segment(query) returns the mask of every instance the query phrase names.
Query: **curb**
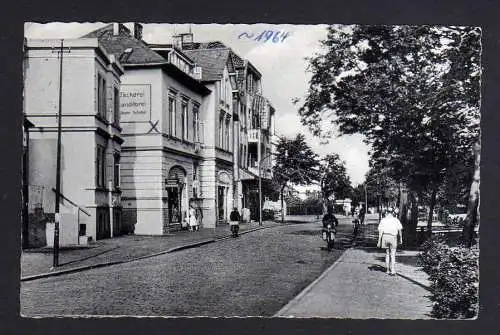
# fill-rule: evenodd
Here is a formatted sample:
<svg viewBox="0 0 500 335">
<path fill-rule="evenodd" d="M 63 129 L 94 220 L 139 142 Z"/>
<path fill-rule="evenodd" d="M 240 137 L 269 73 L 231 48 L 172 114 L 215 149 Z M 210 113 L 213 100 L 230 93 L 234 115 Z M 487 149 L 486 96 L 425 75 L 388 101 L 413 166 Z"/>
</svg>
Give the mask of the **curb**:
<svg viewBox="0 0 500 335">
<path fill-rule="evenodd" d="M 317 278 L 284 306 L 276 313 L 272 317 L 291 318 L 295 318 L 292 316 L 288 316 L 282 315 L 300 302 L 300 300 L 318 284 L 322 280 L 342 261 L 346 254 L 352 248 L 349 248 L 326 270 Z"/>
<path fill-rule="evenodd" d="M 225 236 L 219 237 L 207 240 L 196 242 L 175 247 L 156 253 L 124 260 L 106 262 L 63 270 L 55 272 L 50 272 L 39 274 L 29 276 L 21 277 L 20 281 L 23 282 L 35 280 L 50 277 L 73 273 L 98 268 L 127 263 L 154 257 L 166 254 L 193 248 L 223 240 L 232 238 L 231 234 Z M 259 227 L 247 230 L 238 234 L 242 235 L 259 230 L 271 228 L 276 226 L 270 226 L 268 227 Z"/>
</svg>

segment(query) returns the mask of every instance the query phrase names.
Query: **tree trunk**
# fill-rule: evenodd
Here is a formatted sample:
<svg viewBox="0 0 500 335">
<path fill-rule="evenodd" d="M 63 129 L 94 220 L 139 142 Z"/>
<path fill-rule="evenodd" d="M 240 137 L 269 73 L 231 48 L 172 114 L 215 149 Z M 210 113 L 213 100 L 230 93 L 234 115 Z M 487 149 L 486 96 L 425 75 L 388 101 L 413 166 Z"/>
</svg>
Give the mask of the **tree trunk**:
<svg viewBox="0 0 500 335">
<path fill-rule="evenodd" d="M 473 179 L 470 190 L 469 199 L 468 209 L 465 223 L 463 228 L 462 235 L 463 240 L 466 247 L 470 248 L 472 245 L 474 233 L 474 229 L 477 223 L 478 219 L 479 196 L 480 178 L 480 142 L 476 143 L 474 148 L 475 160 L 474 172 Z"/>
<path fill-rule="evenodd" d="M 408 223 L 407 217 L 408 211 L 408 195 L 406 189 L 404 189 L 402 185 L 400 185 L 398 198 L 399 198 L 398 202 L 399 208 L 399 219 L 404 227 L 406 227 Z"/>
<path fill-rule="evenodd" d="M 429 238 L 432 234 L 432 226 L 434 209 L 436 201 L 437 189 L 438 188 L 437 186 L 433 186 L 431 196 L 429 207 L 429 211 L 427 223 L 427 234 Z"/>
<path fill-rule="evenodd" d="M 418 211 L 418 198 L 414 192 L 409 192 L 409 198 L 411 205 L 411 214 L 410 219 L 407 224 L 403 232 L 403 237 L 405 242 L 405 246 L 410 247 L 416 246 L 417 238 L 417 233 Z"/>
<path fill-rule="evenodd" d="M 285 218 L 284 209 L 284 196 L 283 196 L 285 185 L 283 185 L 280 191 L 281 203 L 281 222 L 284 223 L 284 216 Z"/>
</svg>

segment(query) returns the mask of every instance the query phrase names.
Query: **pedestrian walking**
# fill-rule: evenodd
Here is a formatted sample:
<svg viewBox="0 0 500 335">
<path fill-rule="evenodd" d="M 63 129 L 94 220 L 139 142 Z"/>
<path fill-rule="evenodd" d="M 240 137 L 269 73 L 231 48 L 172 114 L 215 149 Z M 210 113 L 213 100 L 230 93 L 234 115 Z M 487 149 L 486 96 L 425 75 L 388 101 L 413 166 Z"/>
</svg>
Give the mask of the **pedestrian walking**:
<svg viewBox="0 0 500 335">
<path fill-rule="evenodd" d="M 230 214 L 230 228 L 232 233 L 232 237 L 237 237 L 238 235 L 239 226 L 239 222 L 241 218 L 239 213 L 236 207 L 234 207 L 232 212 Z"/>
<path fill-rule="evenodd" d="M 358 217 L 360 225 L 363 225 L 364 224 L 365 216 L 365 207 L 362 206 L 359 211 Z"/>
<path fill-rule="evenodd" d="M 196 209 L 190 204 L 189 213 L 189 230 L 192 231 L 197 231 L 199 230 L 199 226 L 197 217 L 196 213 Z"/>
<path fill-rule="evenodd" d="M 386 249 L 386 272 L 391 275 L 396 275 L 396 251 L 398 245 L 402 244 L 402 227 L 401 223 L 394 215 L 394 209 L 390 208 L 387 212 L 386 216 L 380 221 L 378 228 L 378 240 L 377 247 Z"/>
</svg>

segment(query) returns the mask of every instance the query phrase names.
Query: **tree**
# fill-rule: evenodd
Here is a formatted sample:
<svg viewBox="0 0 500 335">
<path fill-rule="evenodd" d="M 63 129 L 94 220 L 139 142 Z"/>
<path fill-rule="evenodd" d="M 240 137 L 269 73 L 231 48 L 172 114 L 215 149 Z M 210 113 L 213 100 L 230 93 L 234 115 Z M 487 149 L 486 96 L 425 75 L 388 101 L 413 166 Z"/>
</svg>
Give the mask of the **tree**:
<svg viewBox="0 0 500 335">
<path fill-rule="evenodd" d="M 396 181 L 404 183 L 413 194 L 409 199 L 422 199 L 424 194 L 429 194 L 428 231 L 432 230 L 432 214 L 439 190 L 445 180 L 450 167 L 458 165 L 472 155 L 473 145 L 478 138 L 479 126 L 480 33 L 478 27 L 390 26 L 352 26 L 346 27 L 330 26 L 326 40 L 322 42 L 325 52 L 317 55 L 309 60 L 312 73 L 308 93 L 299 110 L 300 119 L 316 136 L 329 137 L 336 129 L 341 134 L 362 133 L 371 147 L 372 160 L 384 164 Z"/>
<path fill-rule="evenodd" d="M 313 183 L 317 183 L 319 178 L 319 162 L 318 155 L 316 155 L 305 141 L 304 135 L 298 134 L 295 139 L 289 139 L 281 137 L 278 142 L 276 148 L 275 164 L 273 168 L 273 181 L 279 188 L 281 201 L 282 215 L 282 221 L 284 221 L 283 200 L 283 193 L 285 188 L 289 183 L 299 185 L 307 185 Z"/>
<path fill-rule="evenodd" d="M 326 205 L 330 196 L 334 195 L 337 199 L 350 197 L 352 193 L 352 186 L 345 166 L 345 162 L 341 160 L 338 154 L 334 153 L 326 156 L 322 161 L 322 169 L 320 184 L 323 200 L 324 212 L 326 212 Z"/>
<path fill-rule="evenodd" d="M 469 197 L 469 203 L 466 220 L 462 233 L 462 238 L 464 242 L 465 246 L 470 248 L 473 243 L 474 229 L 478 221 L 479 192 L 480 180 L 480 146 L 478 141 L 474 148 L 475 165 L 474 166 L 474 174 L 471 185 Z"/>
</svg>

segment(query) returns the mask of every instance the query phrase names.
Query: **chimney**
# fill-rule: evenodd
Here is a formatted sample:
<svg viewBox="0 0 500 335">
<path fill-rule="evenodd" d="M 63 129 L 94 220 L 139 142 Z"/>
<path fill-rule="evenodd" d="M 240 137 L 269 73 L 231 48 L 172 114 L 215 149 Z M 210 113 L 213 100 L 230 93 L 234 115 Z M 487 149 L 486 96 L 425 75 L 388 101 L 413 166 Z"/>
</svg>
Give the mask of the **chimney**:
<svg viewBox="0 0 500 335">
<path fill-rule="evenodd" d="M 119 34 L 119 23 L 113 23 L 113 34 L 114 36 L 118 36 Z"/>
<path fill-rule="evenodd" d="M 139 40 L 142 40 L 143 34 L 143 28 L 142 24 L 138 23 L 134 23 L 134 37 Z"/>
</svg>

